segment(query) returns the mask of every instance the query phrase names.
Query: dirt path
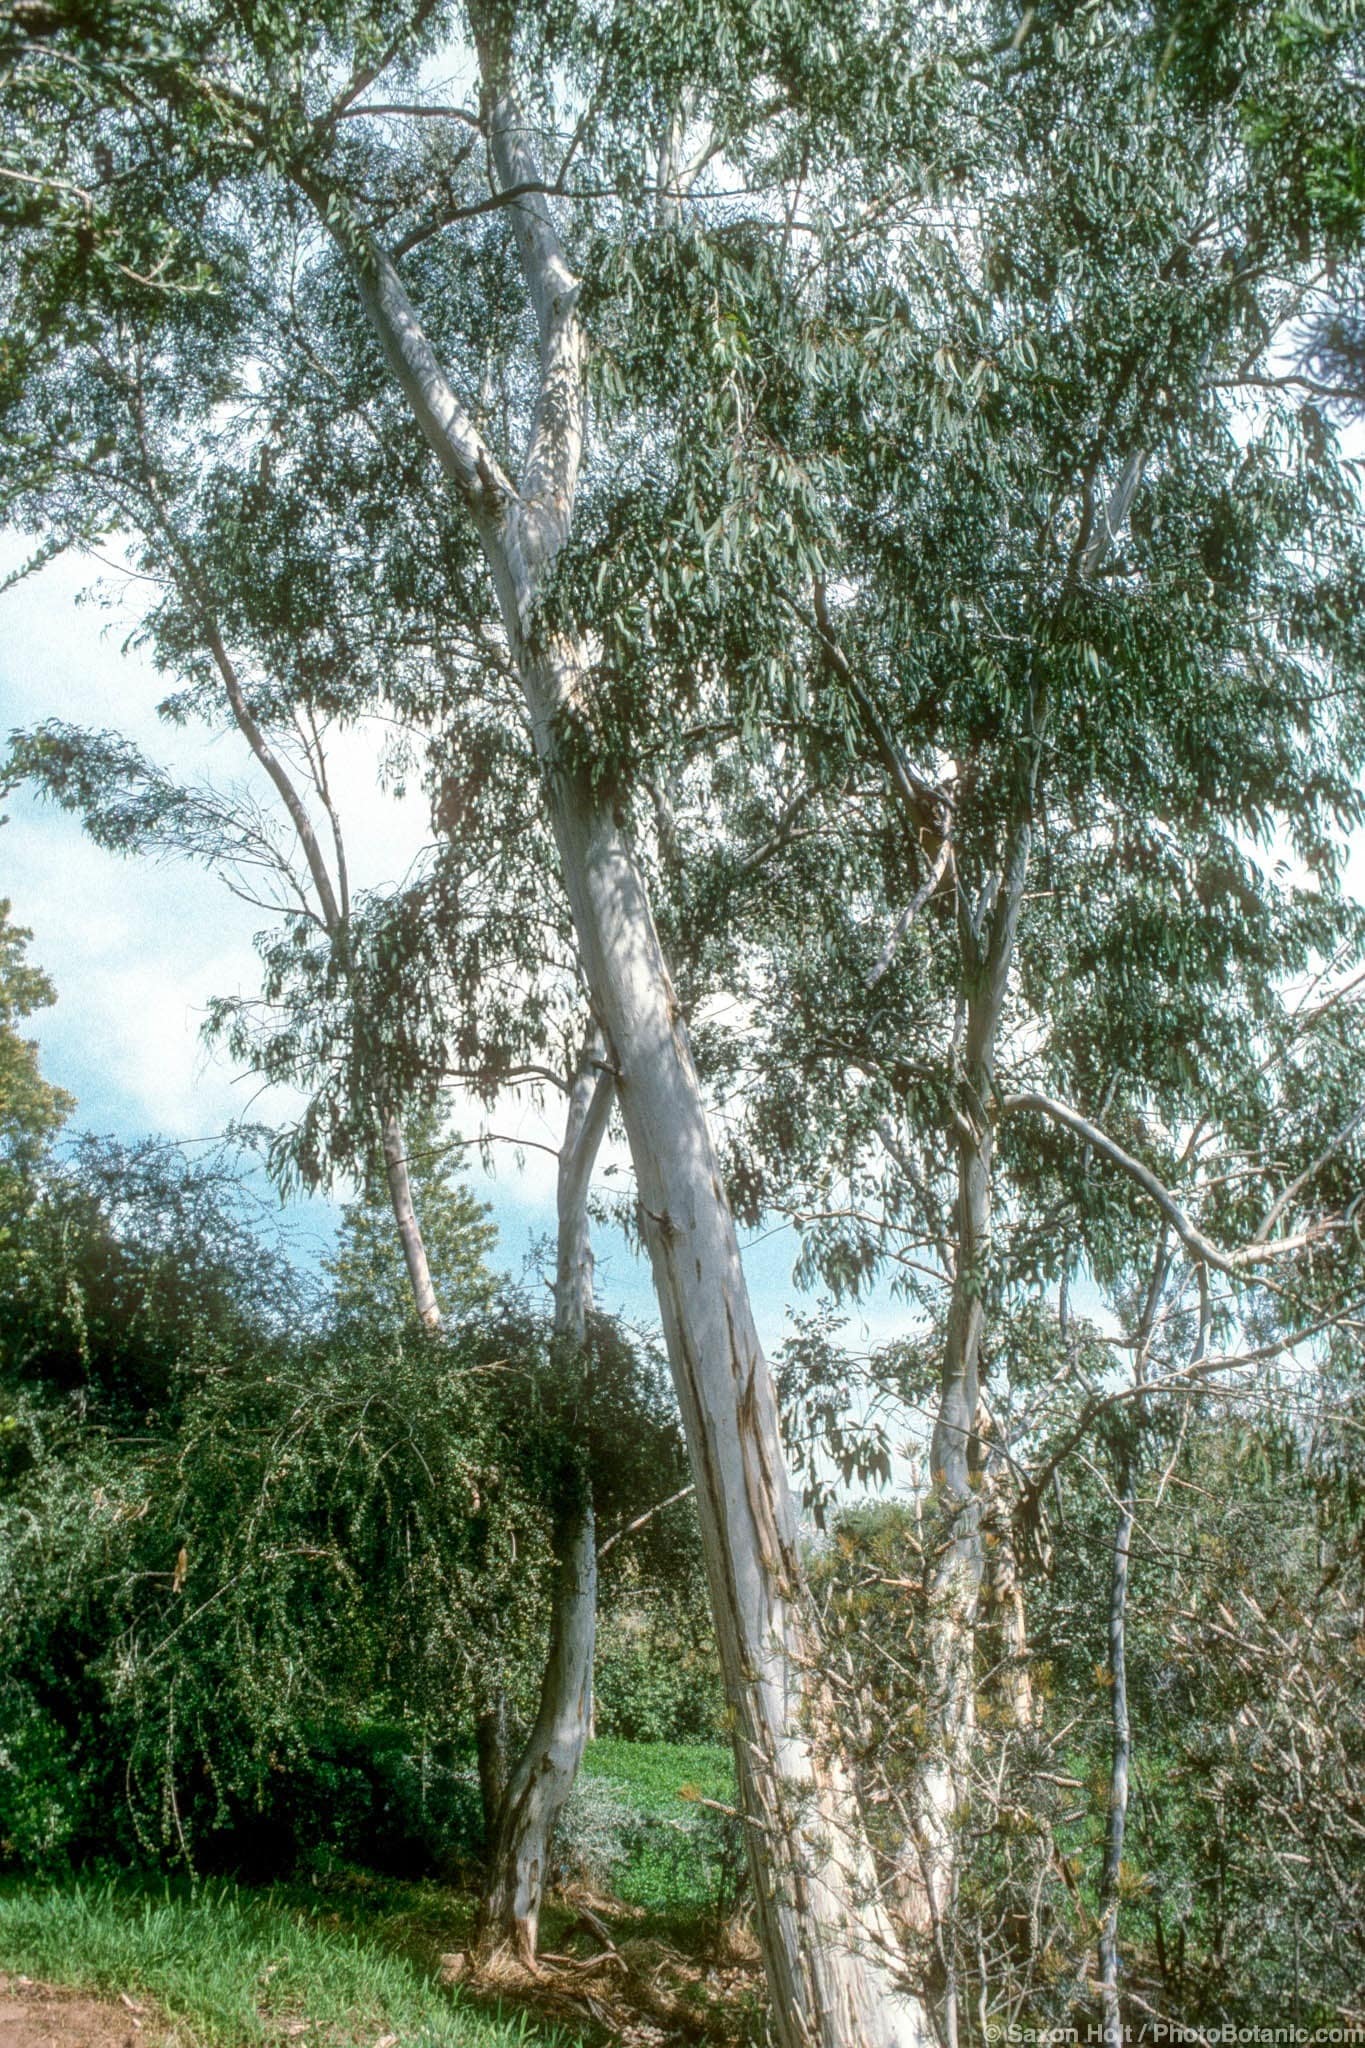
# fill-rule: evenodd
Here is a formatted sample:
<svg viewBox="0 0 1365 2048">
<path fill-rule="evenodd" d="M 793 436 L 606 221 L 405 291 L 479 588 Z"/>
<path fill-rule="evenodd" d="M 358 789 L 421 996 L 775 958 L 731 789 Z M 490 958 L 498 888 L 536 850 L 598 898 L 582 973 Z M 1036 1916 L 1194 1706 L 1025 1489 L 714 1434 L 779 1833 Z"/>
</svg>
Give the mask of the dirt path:
<svg viewBox="0 0 1365 2048">
<path fill-rule="evenodd" d="M 116 2000 L 108 2000 L 0 1974 L 0 2048 L 143 2048 L 148 2041 L 147 2020 L 138 2021 L 138 2011 Z"/>
</svg>

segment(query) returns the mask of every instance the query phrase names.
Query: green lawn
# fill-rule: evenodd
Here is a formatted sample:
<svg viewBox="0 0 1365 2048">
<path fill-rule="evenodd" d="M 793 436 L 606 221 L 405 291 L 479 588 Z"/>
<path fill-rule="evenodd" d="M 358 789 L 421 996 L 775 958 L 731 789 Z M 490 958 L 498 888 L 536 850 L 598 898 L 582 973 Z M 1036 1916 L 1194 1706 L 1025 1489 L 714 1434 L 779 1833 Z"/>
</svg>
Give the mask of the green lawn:
<svg viewBox="0 0 1365 2048">
<path fill-rule="evenodd" d="M 726 1745 L 704 1744 L 637 1743 L 601 1739 L 589 1745 L 583 1764 L 583 1776 L 610 1780 L 627 1798 L 662 1818 L 674 1818 L 691 1794 L 729 1805 L 735 1804 L 736 1791 L 732 1751 Z"/>
<path fill-rule="evenodd" d="M 393 2034 L 401 2048 L 510 2048 L 522 2043 L 569 2048 L 569 2036 L 519 2017 L 507 2018 L 482 2012 L 438 1982 L 429 1963 L 404 1953 L 403 1915 L 392 1913 L 393 1888 L 379 1888 L 367 1903 L 357 1896 L 354 1913 L 336 1909 L 324 1893 L 310 1910 L 292 1890 L 253 1894 L 233 1886 L 167 1887 L 154 1891 L 129 1883 L 28 1885 L 0 1889 L 0 1968 L 84 1989 L 145 1996 L 173 2021 L 178 2041 L 201 2048 L 246 2048 L 246 2044 L 281 2041 L 373 2044 Z"/>
<path fill-rule="evenodd" d="M 607 1888 L 628 1905 L 643 1909 L 654 1923 L 668 1924 L 679 1939 L 728 1912 L 742 1854 L 738 1827 L 726 1817 L 737 1797 L 730 1749 L 717 1745 L 640 1744 L 603 1740 L 590 1745 L 564 1831 L 590 1869 L 597 1860 Z"/>
<path fill-rule="evenodd" d="M 0 1883 L 0 1969 L 81 1988 L 144 1997 L 168 2016 L 185 2048 L 249 2048 L 249 2044 L 288 2041 L 369 2048 L 390 2034 L 402 2048 L 572 2048 L 572 2036 L 526 2017 L 490 2011 L 438 1981 L 438 1956 L 469 1944 L 474 1900 L 439 1884 L 393 1881 L 344 1867 L 318 1879 L 253 1889 L 227 1884 L 154 1883 L 137 1880 Z M 730 1751 L 722 1746 L 599 1742 L 591 1745 L 565 1832 L 615 1895 L 647 1916 L 629 1924 L 689 1943 L 723 1906 L 733 1886 L 737 1834 L 706 1801 L 731 1808 L 736 1794 Z M 547 1946 L 573 1916 L 551 1906 L 546 1917 Z"/>
</svg>

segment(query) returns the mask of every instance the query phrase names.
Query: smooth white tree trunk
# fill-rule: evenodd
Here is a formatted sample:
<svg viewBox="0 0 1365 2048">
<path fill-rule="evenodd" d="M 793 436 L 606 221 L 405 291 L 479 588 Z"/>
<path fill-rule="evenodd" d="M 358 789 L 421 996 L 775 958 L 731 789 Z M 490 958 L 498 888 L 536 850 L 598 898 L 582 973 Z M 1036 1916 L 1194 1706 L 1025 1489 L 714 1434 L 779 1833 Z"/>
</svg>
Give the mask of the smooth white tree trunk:
<svg viewBox="0 0 1365 2048">
<path fill-rule="evenodd" d="M 416 1311 L 423 1326 L 430 1332 L 438 1332 L 442 1325 L 442 1316 L 432 1279 L 424 1242 L 412 1194 L 405 1137 L 401 1120 L 394 1110 L 381 1112 L 380 1123 L 382 1151 L 391 1206 Z"/>
<path fill-rule="evenodd" d="M 1130 1549 L 1134 1523 L 1134 1502 L 1131 1478 L 1125 1484 L 1116 1520 L 1111 1567 L 1109 1626 L 1109 1671 L 1111 1694 L 1112 1749 L 1105 1850 L 1100 1886 L 1098 1955 L 1104 2038 L 1107 2048 L 1122 2048 L 1123 2034 L 1118 1990 L 1119 1968 L 1118 1933 L 1122 1864 L 1128 1804 L 1131 1739 L 1126 1672 L 1126 1616 Z"/>
<path fill-rule="evenodd" d="M 1031 849 L 1031 791 L 1011 830 L 993 907 L 974 916 L 960 903 L 959 940 L 968 995 L 957 1110 L 957 1211 L 956 1254 L 939 1399 L 930 1452 L 937 1548 L 928 1568 L 928 1612 L 923 1666 L 926 1683 L 928 1738 L 911 1794 L 915 1841 L 908 1843 L 901 1891 L 909 1924 L 933 1946 L 938 1966 L 943 2037 L 950 2048 L 957 2040 L 956 1938 L 953 1922 L 957 1880 L 956 1839 L 961 1807 L 965 1801 L 976 1715 L 976 1632 L 984 1566 L 982 1519 L 983 1448 L 978 1433 L 981 1353 L 992 1250 L 993 1072 Z"/>
<path fill-rule="evenodd" d="M 692 1462 L 711 1596 L 732 1722 L 760 1937 L 770 1989 L 773 2035 L 783 2048 L 927 2048 L 934 2038 L 924 2007 L 901 1986 L 901 1959 L 841 1746 L 836 1710 L 819 1673 L 819 1648 L 803 1601 L 797 1523 L 788 1487 L 773 1387 L 755 1329 L 735 1233 L 681 1015 L 657 938 L 642 871 L 609 794 L 581 763 L 592 744 L 587 644 L 546 634 L 537 609 L 548 574 L 569 533 L 584 433 L 584 341 L 576 310 L 578 288 L 554 229 L 526 122 L 506 87 L 505 19 L 490 14 L 479 39 L 492 158 L 499 187 L 522 194 L 508 207 L 540 339 L 540 388 L 519 483 L 512 487 L 450 383 L 390 261 L 372 246 L 357 259 L 358 283 L 397 380 L 483 542 L 508 642 L 537 739 L 564 882 L 594 1009 L 611 1046 L 668 1350 Z M 577 727 L 572 765 L 563 744 L 569 724 Z"/>
<path fill-rule="evenodd" d="M 798 1530 L 784 1465 L 773 1386 L 753 1320 L 737 1243 L 684 1025 L 656 936 L 641 870 L 609 806 L 556 759 L 554 712 L 574 691 L 575 652 L 562 647 L 523 671 L 533 720 L 544 751 L 562 869 L 588 978 L 616 1059 L 618 1096 L 637 1178 L 640 1212 L 692 1463 L 711 1597 L 731 1716 L 760 1936 L 771 1991 L 775 2037 L 787 2048 L 919 2048 L 933 2038 L 925 2012 L 898 1982 L 899 1953 L 841 1747 L 835 1708 L 819 1674 L 819 1650 L 803 1602 Z"/>
</svg>

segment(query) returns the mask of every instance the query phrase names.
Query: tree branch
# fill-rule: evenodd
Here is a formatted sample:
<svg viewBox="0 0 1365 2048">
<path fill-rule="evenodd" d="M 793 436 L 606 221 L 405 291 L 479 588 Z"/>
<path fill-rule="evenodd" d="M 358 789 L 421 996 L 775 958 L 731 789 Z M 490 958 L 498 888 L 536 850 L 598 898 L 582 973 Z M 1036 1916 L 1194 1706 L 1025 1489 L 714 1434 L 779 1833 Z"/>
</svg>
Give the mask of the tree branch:
<svg viewBox="0 0 1365 2048">
<path fill-rule="evenodd" d="M 941 842 L 927 877 L 900 915 L 886 941 L 877 961 L 865 980 L 865 986 L 869 991 L 875 987 L 888 971 L 896 951 L 917 916 L 934 894 L 952 858 L 952 841 L 946 836 Z"/>
<path fill-rule="evenodd" d="M 524 278 L 539 327 L 540 381 L 521 477 L 520 541 L 527 558 L 525 567 L 534 581 L 568 537 L 583 445 L 584 415 L 584 342 L 577 314 L 579 283 L 570 268 L 547 202 L 553 188 L 544 181 L 528 124 L 508 77 L 509 51 L 486 33 L 477 37 L 485 91 L 489 97 L 488 129 L 497 184 L 496 203 L 513 205 L 513 225 Z"/>
<path fill-rule="evenodd" d="M 696 1488 L 689 1484 L 636 1517 L 604 1541 L 598 1548 L 597 1555 L 599 1560 L 605 1556 L 622 1540 L 647 1525 L 655 1516 L 692 1495 Z"/>
<path fill-rule="evenodd" d="M 1027 1091 L 999 1099 L 1001 1114 L 1030 1109 L 1045 1114 L 1078 1136 L 1135 1182 L 1155 1203 L 1194 1259 L 1227 1276 L 1302 1248 L 1335 1226 L 1340 1219 L 1329 1219 L 1307 1231 L 1271 1244 L 1259 1240 L 1230 1252 L 1218 1246 L 1192 1223 L 1174 1196 L 1148 1167 L 1102 1130 L 1065 1104 L 1037 1092 Z"/>
<path fill-rule="evenodd" d="M 343 107 L 331 116 L 333 120 L 390 117 L 437 119 L 453 119 L 481 132 L 484 124 L 478 114 L 462 108 L 416 104 L 389 103 Z"/>
</svg>

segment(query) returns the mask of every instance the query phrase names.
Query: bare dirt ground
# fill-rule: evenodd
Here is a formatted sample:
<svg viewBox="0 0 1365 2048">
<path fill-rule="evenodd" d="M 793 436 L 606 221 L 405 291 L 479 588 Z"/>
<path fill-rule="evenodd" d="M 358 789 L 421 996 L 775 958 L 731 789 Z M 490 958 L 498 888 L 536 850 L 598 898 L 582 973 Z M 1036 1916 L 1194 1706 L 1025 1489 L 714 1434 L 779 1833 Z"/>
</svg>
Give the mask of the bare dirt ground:
<svg viewBox="0 0 1365 2048">
<path fill-rule="evenodd" d="M 0 1973 L 0 2048 L 144 2048 L 156 2031 L 148 2026 L 144 2007 L 132 2001 L 104 2000 Z"/>
</svg>

